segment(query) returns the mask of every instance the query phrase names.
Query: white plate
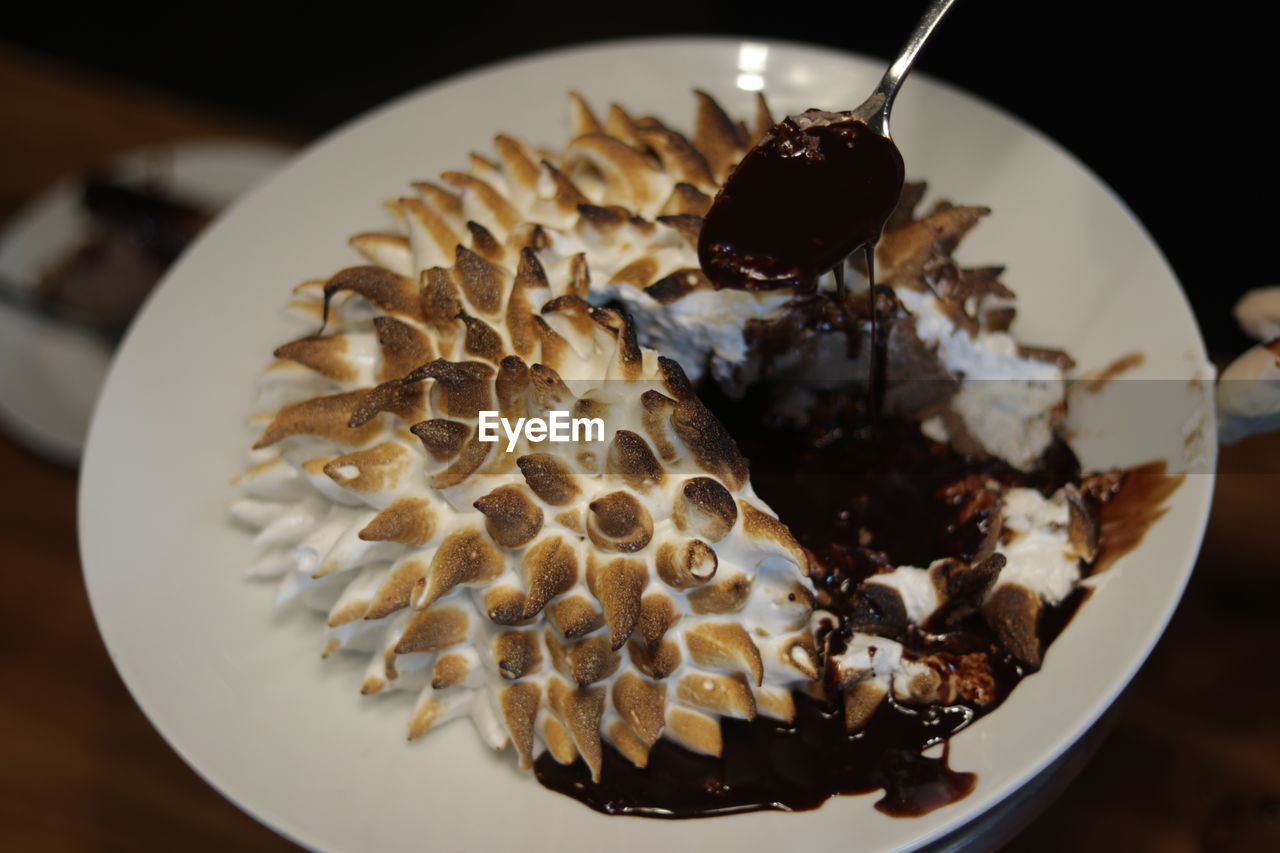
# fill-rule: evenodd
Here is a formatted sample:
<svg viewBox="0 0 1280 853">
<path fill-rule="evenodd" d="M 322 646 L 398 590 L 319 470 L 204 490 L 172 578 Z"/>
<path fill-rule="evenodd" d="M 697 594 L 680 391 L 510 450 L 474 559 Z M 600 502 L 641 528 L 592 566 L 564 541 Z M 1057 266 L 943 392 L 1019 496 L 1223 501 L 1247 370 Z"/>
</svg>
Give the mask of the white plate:
<svg viewBox="0 0 1280 853">
<path fill-rule="evenodd" d="M 91 414 L 111 356 L 110 347 L 93 334 L 22 313 L 0 303 L 0 422 L 28 447 L 68 466 L 79 461 Z M 213 210 L 220 209 L 284 163 L 290 153 L 283 147 L 262 142 L 212 139 L 187 141 L 131 151 L 114 159 L 104 170 L 125 179 L 157 182 L 176 196 Z M 6 283 L 33 286 L 42 275 L 85 243 L 91 232 L 91 220 L 80 204 L 81 180 L 69 177 L 48 189 L 9 218 L 0 237 L 0 272 Z"/>
<path fill-rule="evenodd" d="M 381 203 L 417 180 L 460 165 L 499 131 L 515 132 L 539 144 L 561 145 L 567 130 L 566 90 L 578 89 L 599 106 L 611 100 L 688 125 L 694 86 L 713 92 L 734 112 L 747 113 L 752 95 L 738 89 L 740 42 L 730 40 L 665 39 L 590 46 L 536 56 L 481 70 L 397 100 L 315 145 L 211 228 L 173 270 L 131 332 L 112 370 L 92 427 L 80 496 L 82 553 L 94 610 L 112 656 L 137 700 L 170 743 L 218 789 L 264 822 L 311 847 L 325 851 L 401 850 L 640 851 L 675 849 L 880 851 L 915 846 L 956 827 L 1008 795 L 1070 744 L 1107 707 L 1143 661 L 1178 600 L 1200 542 L 1212 489 L 1211 474 L 1190 476 L 1140 548 L 1119 564 L 1050 651 L 1044 672 L 1024 682 L 1002 708 L 953 740 L 952 766 L 980 774 L 970 797 L 918 819 L 890 819 L 873 810 L 874 796 L 834 798 L 818 811 L 671 822 L 600 815 L 518 773 L 510 754 L 491 755 L 465 723 L 406 745 L 407 696 L 372 699 L 358 695 L 360 659 L 319 660 L 319 620 L 301 612 L 273 613 L 273 590 L 240 579 L 253 551 L 249 536 L 227 523 L 223 508 L 245 452 L 242 422 L 255 380 L 272 349 L 291 332 L 280 312 L 290 286 L 357 262 L 346 238 L 381 221 Z M 1107 189 L 1062 150 L 1011 118 L 946 86 L 916 77 L 898 100 L 893 123 L 911 175 L 927 176 L 937 193 L 996 210 L 962 247 L 966 261 L 1006 263 L 1008 281 L 1022 296 L 1019 330 L 1028 341 L 1067 346 L 1085 366 L 1100 366 L 1133 349 L 1146 352 L 1142 377 L 1171 380 L 1201 441 L 1196 471 L 1212 471 L 1214 436 L 1196 377 L 1206 359 L 1198 331 L 1175 279 L 1143 229 Z M 771 43 L 762 74 L 777 112 L 856 104 L 881 74 L 881 64 L 824 49 Z M 1149 425 L 1116 420 L 1096 429 L 1086 417 L 1086 464 L 1138 463 L 1158 452 Z M 1165 427 L 1174 467 L 1185 467 L 1183 420 Z"/>
</svg>

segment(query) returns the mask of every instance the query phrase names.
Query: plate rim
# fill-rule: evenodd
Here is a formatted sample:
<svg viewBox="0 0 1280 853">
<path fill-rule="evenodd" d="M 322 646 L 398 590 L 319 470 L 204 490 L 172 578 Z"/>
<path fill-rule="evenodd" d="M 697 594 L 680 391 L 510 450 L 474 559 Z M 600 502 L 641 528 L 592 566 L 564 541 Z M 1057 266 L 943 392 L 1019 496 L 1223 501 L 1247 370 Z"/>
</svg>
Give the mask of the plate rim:
<svg viewBox="0 0 1280 853">
<path fill-rule="evenodd" d="M 315 140 L 296 153 L 276 174 L 288 171 L 310 153 L 349 132 L 401 107 L 410 101 L 451 86 L 470 85 L 540 60 L 577 59 L 619 48 L 657 50 L 703 46 L 723 48 L 749 42 L 777 46 L 838 61 L 879 62 L 878 58 L 794 40 L 744 36 L 683 34 L 609 39 L 544 49 L 466 69 L 401 94 L 362 113 Z M 1158 623 L 1151 624 L 1140 653 L 1110 685 L 1103 700 L 1095 699 L 1088 717 L 1067 738 L 1059 737 L 1048 753 L 985 795 L 986 806 L 944 822 L 937 828 L 907 842 L 912 847 L 936 841 L 1001 802 L 1063 754 L 1115 701 L 1146 661 L 1181 600 L 1207 527 L 1214 475 L 1211 469 L 1205 486 L 1198 491 L 1198 505 L 1189 508 L 1198 521 L 1189 538 L 1196 542 Z M 94 480 L 96 444 L 102 407 L 96 408 L 91 421 L 77 505 L 83 567 L 91 608 L 112 661 L 135 701 L 168 745 L 207 783 L 251 817 L 304 848 L 320 851 L 291 827 L 289 818 L 269 814 L 259 805 L 248 803 L 228 790 L 232 783 L 211 778 L 158 723 L 135 684 L 103 629 L 100 595 L 95 597 L 89 555 L 86 548 L 88 518 L 92 513 L 87 485 Z M 1177 297 L 1196 328 L 1195 353 L 1206 364 L 1204 340 L 1183 288 L 1158 243 L 1115 190 L 1072 153 L 1031 124 L 1002 108 L 948 82 L 917 72 L 917 76 L 926 79 L 949 95 L 998 113 L 1084 173 L 1126 217 L 1157 256 L 1164 272 L 1175 285 Z M 103 389 L 105 398 L 118 374 L 119 359 L 113 363 Z M 152 295 L 168 284 L 182 266 L 181 261 L 169 270 Z M 133 328 L 146 322 L 145 313 L 155 300 L 149 299 Z M 1216 456 L 1216 434 L 1212 436 L 1210 456 Z M 226 215 L 233 215 L 243 198 L 231 205 Z M 121 349 L 133 338 L 132 328 Z M 248 197 L 263 188 L 260 184 Z"/>
</svg>

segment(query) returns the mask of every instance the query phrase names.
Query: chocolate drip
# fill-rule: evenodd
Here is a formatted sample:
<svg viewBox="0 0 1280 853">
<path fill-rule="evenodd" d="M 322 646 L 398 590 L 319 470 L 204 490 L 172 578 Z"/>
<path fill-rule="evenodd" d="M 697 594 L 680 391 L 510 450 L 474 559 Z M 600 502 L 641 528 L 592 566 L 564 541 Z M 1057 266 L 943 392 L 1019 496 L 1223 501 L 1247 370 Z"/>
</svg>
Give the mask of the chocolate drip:
<svg viewBox="0 0 1280 853">
<path fill-rule="evenodd" d="M 878 410 L 886 416 L 919 420 L 948 400 L 960 386 L 956 378 L 941 365 L 932 346 L 923 343 L 915 332 L 915 322 L 888 286 L 876 286 L 876 344 L 872 345 L 870 291 L 840 299 L 830 292 L 795 297 L 778 317 L 748 322 L 743 336 L 752 355 L 752 372 L 787 377 L 787 381 L 765 381 L 771 392 L 802 391 L 817 387 L 839 387 L 852 406 L 862 408 L 861 425 L 869 424 L 873 382 L 879 377 Z M 790 381 L 798 366 L 802 379 Z M 754 407 L 750 415 L 760 417 L 760 407 Z M 838 357 L 837 348 L 843 348 L 844 358 Z"/>
<path fill-rule="evenodd" d="M 869 375 L 871 420 L 873 424 L 877 421 L 880 412 L 883 408 L 887 365 L 887 342 L 879 327 L 879 312 L 877 296 L 877 287 L 875 279 L 874 247 L 871 243 L 863 247 L 863 254 L 868 282 L 868 299 L 870 318 L 870 330 L 871 346 Z"/>
</svg>

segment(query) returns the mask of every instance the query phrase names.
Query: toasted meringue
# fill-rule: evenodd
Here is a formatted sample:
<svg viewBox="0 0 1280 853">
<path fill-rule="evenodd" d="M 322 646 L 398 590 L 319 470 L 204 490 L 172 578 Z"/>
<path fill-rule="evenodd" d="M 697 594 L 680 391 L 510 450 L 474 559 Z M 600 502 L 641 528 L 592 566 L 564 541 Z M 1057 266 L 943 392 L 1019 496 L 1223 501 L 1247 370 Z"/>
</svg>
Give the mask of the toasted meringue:
<svg viewBox="0 0 1280 853">
<path fill-rule="evenodd" d="M 280 599 L 299 597 L 328 613 L 322 652 L 348 650 L 370 655 L 362 692 L 411 689 L 419 695 L 409 726 L 411 738 L 465 715 L 493 747 L 514 746 L 524 767 L 545 749 L 563 763 L 581 756 L 598 777 L 604 741 L 640 766 L 663 734 L 704 752 L 717 752 L 716 718 L 790 713 L 789 691 L 818 677 L 808 615 L 812 598 L 806 555 L 750 488 L 743 459 L 725 430 L 698 400 L 680 364 L 639 345 L 632 319 L 584 300 L 623 283 L 640 296 L 684 262 L 695 193 L 715 190 L 708 166 L 688 142 L 650 121 L 635 129 L 615 110 L 614 124 L 651 147 L 662 168 L 610 134 L 581 133 L 555 165 L 508 136 L 498 139 L 499 158 L 467 173 L 448 173 L 393 205 L 403 230 L 357 236 L 352 242 L 371 262 L 296 290 L 293 311 L 323 321 L 323 332 L 280 346 L 261 384 L 252 467 L 241 477 L 231 515 L 256 530 L 264 554 L 251 572 L 282 575 Z M 554 442 L 515 438 L 513 449 L 479 440 L 481 410 L 516 420 L 563 410 L 604 420 L 604 439 Z M 619 215 L 618 201 L 656 220 Z"/>
<path fill-rule="evenodd" d="M 710 198 L 752 138 L 700 93 L 694 140 L 614 106 L 602 122 L 580 98 L 572 98 L 573 139 L 558 157 L 510 136 L 497 137 L 495 158 L 473 157 L 470 171 L 445 173 L 389 204 L 394 227 L 353 236 L 351 243 L 369 262 L 296 287 L 289 309 L 321 331 L 277 347 L 249 421 L 255 443 L 229 512 L 256 533 L 260 554 L 248 574 L 280 579 L 279 601 L 298 599 L 327 615 L 320 650 L 367 655 L 361 692 L 415 691 L 410 738 L 464 716 L 496 750 L 511 745 L 525 769 L 544 751 L 565 765 L 581 757 L 598 780 L 604 742 L 641 768 L 659 737 L 712 756 L 722 749 L 719 718 L 792 717 L 791 690 L 814 688 L 822 677 L 807 553 L 751 487 L 746 464 L 728 432 L 696 397 L 689 378 L 709 363 L 717 378 L 741 382 L 747 324 L 777 318 L 791 295 L 712 290 L 696 264 L 696 235 Z M 994 317 L 1009 295 L 990 270 L 977 270 L 964 294 L 937 293 L 921 280 L 922 234 L 942 229 L 956 240 L 982 215 L 977 209 L 943 208 L 887 234 L 879 262 L 915 318 L 919 338 L 962 383 L 946 417 L 925 425 L 945 441 L 967 433 L 1016 466 L 1029 467 L 1049 442 L 1062 395 L 1062 366 L 1019 349 Z M 973 567 L 946 560 L 876 575 L 865 586 L 903 626 L 979 609 L 1011 644 L 1032 620 L 1019 655 L 1038 662 L 1033 608 L 1062 599 L 1088 555 L 1072 525 L 1070 495 L 1042 496 L 1003 493 L 1005 542 Z M 857 633 L 834 660 L 850 729 L 860 727 L 886 696 L 923 704 L 974 695 L 981 673 L 958 681 L 953 668 L 909 656 L 890 638 Z M 558 443 L 515 437 L 511 447 L 481 440 L 481 411 L 513 420 L 563 412 L 604 421 L 603 437 Z M 1027 392 L 1001 413 L 970 379 L 1013 377 Z M 632 312 L 596 307 L 613 299 Z M 979 315 L 957 320 L 956 304 Z M 757 134 L 770 122 L 762 105 Z"/>
</svg>

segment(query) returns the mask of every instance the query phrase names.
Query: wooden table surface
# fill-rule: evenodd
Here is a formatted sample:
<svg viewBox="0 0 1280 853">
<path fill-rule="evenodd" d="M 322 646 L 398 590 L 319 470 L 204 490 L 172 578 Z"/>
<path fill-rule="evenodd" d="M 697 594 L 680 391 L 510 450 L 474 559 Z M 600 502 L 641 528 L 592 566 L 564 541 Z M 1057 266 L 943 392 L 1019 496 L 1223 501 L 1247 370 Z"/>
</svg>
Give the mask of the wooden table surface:
<svg viewBox="0 0 1280 853">
<path fill-rule="evenodd" d="M 1250 440 L 1225 450 L 1209 534 L 1187 595 L 1160 644 L 1127 693 L 1114 728 L 1095 758 L 1058 801 L 1005 849 L 1017 851 L 1131 850 L 1206 851 L 1280 850 L 1280 627 L 1280 551 L 1272 541 L 1280 515 L 1280 436 Z M 78 561 L 75 522 L 76 473 L 39 459 L 0 433 L 0 542 L 6 585 L 0 600 L 0 780 L 0 849 L 20 851 L 281 851 L 298 849 L 242 813 L 201 780 L 161 738 L 132 701 L 110 662 L 93 622 Z M 0 48 L 0 220 L 53 180 L 135 146 L 199 136 L 251 135 L 289 141 L 288 134 Z"/>
</svg>

